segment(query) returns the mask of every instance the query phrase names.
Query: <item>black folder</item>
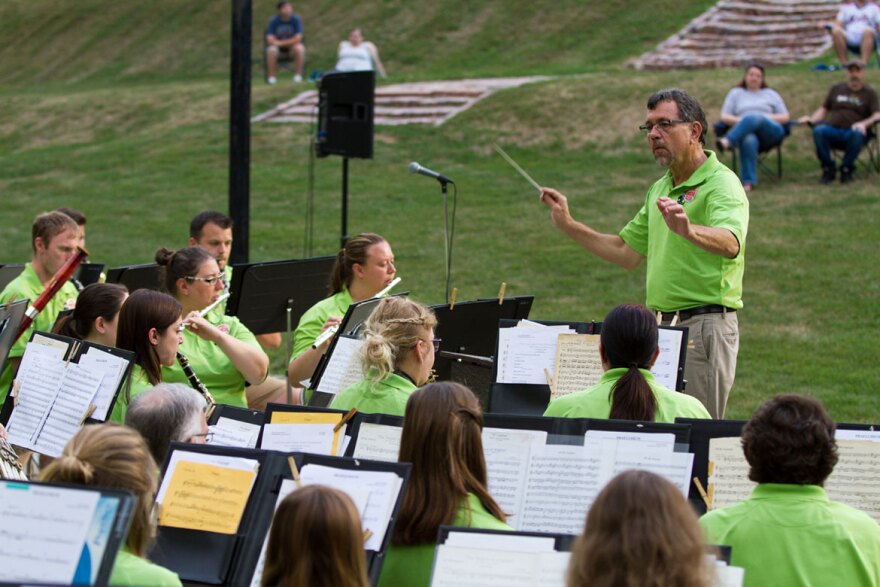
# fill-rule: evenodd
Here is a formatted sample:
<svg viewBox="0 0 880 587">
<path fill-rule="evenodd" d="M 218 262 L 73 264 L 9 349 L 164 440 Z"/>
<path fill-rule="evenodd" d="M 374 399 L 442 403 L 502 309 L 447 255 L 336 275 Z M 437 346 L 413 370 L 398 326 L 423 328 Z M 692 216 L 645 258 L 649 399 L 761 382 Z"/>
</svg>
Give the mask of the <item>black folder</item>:
<svg viewBox="0 0 880 587">
<path fill-rule="evenodd" d="M 138 289 L 164 290 L 160 280 L 160 272 L 158 264 L 150 263 L 110 268 L 107 273 L 106 283 L 119 283 L 125 285 L 130 293 Z"/>
<path fill-rule="evenodd" d="M 0 373 L 5 368 L 6 362 L 25 314 L 30 302 L 26 299 L 22 299 L 0 306 Z"/>
</svg>

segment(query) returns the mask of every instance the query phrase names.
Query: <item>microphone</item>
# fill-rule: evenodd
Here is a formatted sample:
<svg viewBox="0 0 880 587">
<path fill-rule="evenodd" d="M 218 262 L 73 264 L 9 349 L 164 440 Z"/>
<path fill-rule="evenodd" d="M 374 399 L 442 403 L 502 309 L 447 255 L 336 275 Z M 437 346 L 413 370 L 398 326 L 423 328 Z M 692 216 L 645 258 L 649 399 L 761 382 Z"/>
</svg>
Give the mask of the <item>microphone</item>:
<svg viewBox="0 0 880 587">
<path fill-rule="evenodd" d="M 416 162 L 411 162 L 409 166 L 409 172 L 419 174 L 436 179 L 443 184 L 450 183 L 454 184 L 455 182 L 449 178 L 441 174 L 422 166 Z"/>
</svg>

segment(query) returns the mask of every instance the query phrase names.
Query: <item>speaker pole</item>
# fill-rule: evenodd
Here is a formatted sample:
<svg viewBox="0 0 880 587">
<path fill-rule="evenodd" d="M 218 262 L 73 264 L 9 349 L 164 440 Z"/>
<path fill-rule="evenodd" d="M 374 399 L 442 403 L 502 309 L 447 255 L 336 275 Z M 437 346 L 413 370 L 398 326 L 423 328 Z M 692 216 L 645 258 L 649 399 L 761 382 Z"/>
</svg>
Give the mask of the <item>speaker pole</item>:
<svg viewBox="0 0 880 587">
<path fill-rule="evenodd" d="M 347 232 L 348 200 L 348 181 L 349 157 L 342 157 L 342 193 L 341 216 L 341 248 L 344 247 L 348 239 Z"/>
</svg>

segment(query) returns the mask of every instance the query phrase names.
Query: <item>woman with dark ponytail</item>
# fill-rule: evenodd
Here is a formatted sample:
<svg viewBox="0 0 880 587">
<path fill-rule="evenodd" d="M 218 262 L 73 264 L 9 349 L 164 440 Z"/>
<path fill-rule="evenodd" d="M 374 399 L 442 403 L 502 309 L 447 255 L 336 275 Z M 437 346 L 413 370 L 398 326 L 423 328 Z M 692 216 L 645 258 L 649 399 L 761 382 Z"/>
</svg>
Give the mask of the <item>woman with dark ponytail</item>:
<svg viewBox="0 0 880 587">
<path fill-rule="evenodd" d="M 53 332 L 76 339 L 92 342 L 112 347 L 116 346 L 118 318 L 122 305 L 128 296 L 128 290 L 124 285 L 116 284 L 96 283 L 85 287 L 78 297 L 76 306 L 71 313 L 59 319 L 53 328 Z"/>
<path fill-rule="evenodd" d="M 666 388 L 656 382 L 650 370 L 659 355 L 657 322 L 654 314 L 642 305 L 619 305 L 605 317 L 600 337 L 599 351 L 605 373 L 596 385 L 580 392 L 561 397 L 551 402 L 544 414 L 546 416 L 580 418 L 604 418 L 674 423 L 676 417 L 702 418 L 709 419 L 710 415 L 700 401 L 693 397 Z"/>
<path fill-rule="evenodd" d="M 350 238 L 337 255 L 328 286 L 328 297 L 314 305 L 302 315 L 294 334 L 293 358 L 288 367 L 288 378 L 293 386 L 299 386 L 300 382 L 311 377 L 321 357 L 328 347 L 330 340 L 318 348 L 311 348 L 319 334 L 328 328 L 337 325 L 351 304 L 371 298 L 384 289 L 393 281 L 396 271 L 393 253 L 387 241 L 381 236 L 371 233 L 363 233 Z"/>
</svg>

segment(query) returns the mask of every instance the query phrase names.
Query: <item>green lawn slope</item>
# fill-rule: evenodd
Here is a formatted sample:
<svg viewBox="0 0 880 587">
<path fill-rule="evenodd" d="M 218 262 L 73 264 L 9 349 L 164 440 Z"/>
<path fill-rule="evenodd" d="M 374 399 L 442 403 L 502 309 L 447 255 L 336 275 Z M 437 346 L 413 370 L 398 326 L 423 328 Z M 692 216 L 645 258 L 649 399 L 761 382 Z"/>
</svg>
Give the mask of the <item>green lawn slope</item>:
<svg viewBox="0 0 880 587">
<path fill-rule="evenodd" d="M 559 2 L 389 2 L 323 2 L 295 5 L 306 21 L 311 68 L 329 68 L 336 43 L 350 24 L 362 24 L 381 49 L 392 81 L 550 73 L 555 79 L 498 93 L 442 126 L 377 127 L 373 161 L 351 161 L 350 233 L 369 230 L 387 235 L 394 248 L 404 287 L 425 303 L 441 302 L 444 288 L 442 206 L 436 183 L 406 172 L 413 159 L 455 178 L 459 187 L 453 282 L 461 299 L 492 296 L 505 280 L 508 295 L 535 294 L 533 318 L 598 320 L 618 302 L 644 301 L 644 268 L 628 272 L 591 257 L 553 229 L 533 190 L 490 149 L 496 139 L 540 182 L 568 193 L 575 216 L 604 231 L 616 231 L 635 213 L 649 184 L 661 174 L 635 127 L 644 120 L 644 99 L 656 88 L 679 85 L 696 94 L 714 119 L 727 90 L 740 78 L 740 71 L 634 72 L 622 64 L 675 32 L 709 3 Z M 31 219 L 36 213 L 66 204 L 89 214 L 88 247 L 94 260 L 112 265 L 150 261 L 157 246 L 184 246 L 188 219 L 203 208 L 227 208 L 229 2 L 159 0 L 136 5 L 89 0 L 60 7 L 41 0 L 0 2 L 0 34 L 9 41 L 0 48 L 0 263 L 27 260 Z M 808 130 L 796 129 L 785 145 L 785 178 L 779 183 L 764 176 L 752 197 L 739 367 L 728 416 L 744 418 L 762 401 L 779 392 L 803 392 L 822 398 L 837 421 L 880 421 L 877 372 L 880 278 L 874 262 L 880 229 L 880 199 L 876 175 L 847 186 L 820 187 Z M 252 127 L 252 261 L 302 256 L 310 127 L 265 123 Z M 316 254 L 332 254 L 339 239 L 340 159 L 332 157 L 315 162 Z M 769 71 L 769 82 L 781 92 L 794 115 L 812 111 L 840 74 L 816 74 L 805 64 Z M 264 111 L 307 85 L 264 86 L 255 69 L 254 112 Z M 255 9 L 257 29 L 273 10 L 273 3 L 260 1 Z M 869 70 L 868 82 L 880 87 L 878 70 Z M 284 359 L 278 354 L 272 364 L 279 373 Z M 260 64 L 256 36 L 253 62 Z"/>
</svg>

